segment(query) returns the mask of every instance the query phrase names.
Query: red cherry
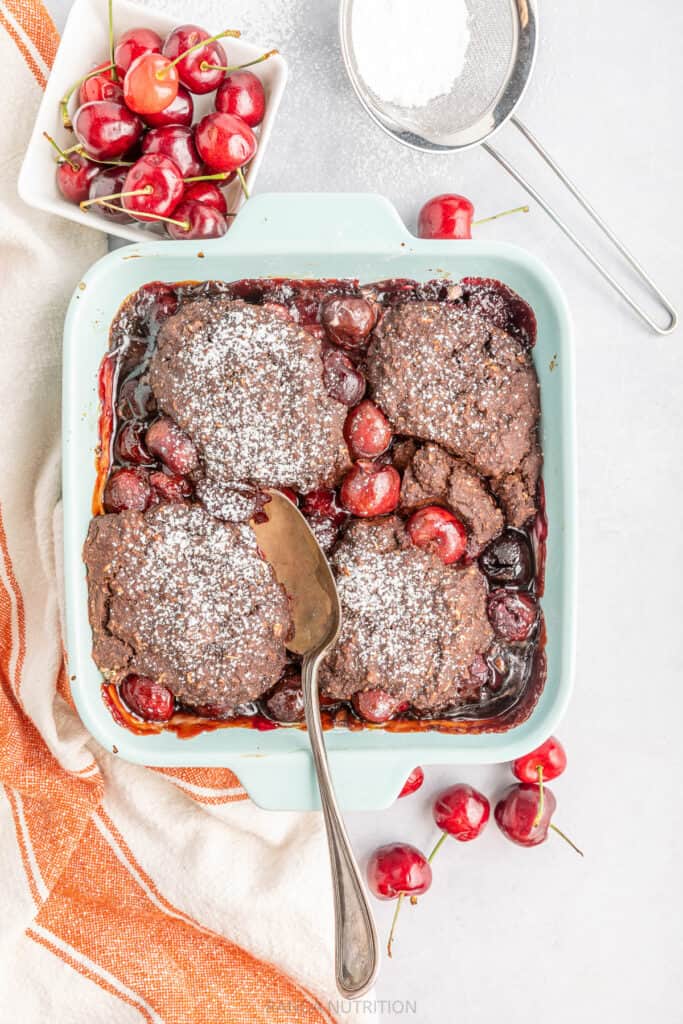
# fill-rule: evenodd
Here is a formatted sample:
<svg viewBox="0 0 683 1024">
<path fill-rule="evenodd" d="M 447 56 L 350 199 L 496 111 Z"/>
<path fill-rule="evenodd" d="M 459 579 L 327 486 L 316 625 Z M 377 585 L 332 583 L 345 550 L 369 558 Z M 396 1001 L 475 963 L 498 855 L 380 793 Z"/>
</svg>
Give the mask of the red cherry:
<svg viewBox="0 0 683 1024">
<path fill-rule="evenodd" d="M 347 519 L 347 512 L 338 504 L 336 491 L 326 488 L 319 488 L 303 495 L 301 509 L 305 516 L 317 515 L 332 520 L 335 525 L 340 525 Z"/>
<path fill-rule="evenodd" d="M 142 154 L 158 153 L 171 158 L 180 170 L 183 177 L 199 176 L 204 168 L 195 147 L 192 130 L 186 126 L 170 125 L 159 128 L 154 128 L 147 132 L 142 141 Z"/>
<path fill-rule="evenodd" d="M 86 103 L 79 107 L 73 118 L 73 127 L 77 138 L 88 154 L 98 160 L 114 160 L 124 155 L 138 140 L 142 132 L 142 121 L 123 104 L 111 101 L 103 100 Z"/>
<path fill-rule="evenodd" d="M 90 161 L 86 157 L 76 153 L 68 154 L 68 160 L 59 163 L 56 172 L 56 180 L 58 187 L 64 198 L 73 203 L 78 204 L 88 198 L 90 185 L 93 180 L 102 169 L 99 165 Z"/>
<path fill-rule="evenodd" d="M 120 696 L 132 711 L 145 720 L 155 722 L 168 722 L 174 713 L 174 696 L 166 687 L 147 677 L 135 674 L 131 674 L 126 677 L 119 686 Z"/>
<path fill-rule="evenodd" d="M 412 513 L 406 524 L 406 528 L 412 543 L 419 547 L 437 554 L 444 564 L 453 564 L 464 555 L 467 544 L 467 534 L 464 526 L 451 512 L 438 506 L 429 506 Z"/>
<path fill-rule="evenodd" d="M 412 902 L 416 902 L 416 897 L 429 890 L 432 880 L 432 872 L 429 862 L 418 849 L 408 843 L 391 843 L 378 848 L 371 856 L 367 866 L 367 878 L 370 889 L 379 899 L 387 900 L 398 899 L 387 944 L 387 954 L 391 957 L 394 932 L 403 897 L 409 895 Z"/>
<path fill-rule="evenodd" d="M 124 183 L 123 194 L 121 198 L 122 205 L 137 219 L 143 221 L 170 216 L 180 201 L 184 191 L 184 184 L 181 171 L 170 158 L 160 154 L 149 154 L 142 157 L 129 169 Z M 145 216 L 152 213 L 152 217 Z"/>
<path fill-rule="evenodd" d="M 366 342 L 377 321 L 378 315 L 378 307 L 366 299 L 352 296 L 338 296 L 328 300 L 322 305 L 321 320 L 330 339 L 341 347 L 352 350 L 362 347 Z"/>
<path fill-rule="evenodd" d="M 372 458 L 379 456 L 388 449 L 392 439 L 392 431 L 389 422 L 383 413 L 372 401 L 366 399 L 348 413 L 344 427 L 344 436 L 351 454 L 355 458 L 359 457 Z"/>
<path fill-rule="evenodd" d="M 167 233 L 174 239 L 208 239 L 220 237 L 225 234 L 228 228 L 227 218 L 218 210 L 210 206 L 206 206 L 194 200 L 183 200 L 174 211 L 173 221 L 178 223 L 169 222 L 166 226 Z"/>
<path fill-rule="evenodd" d="M 170 125 L 177 125 L 188 127 L 192 125 L 194 112 L 194 105 L 191 95 L 181 84 L 175 99 L 161 111 L 144 115 L 145 122 L 152 127 L 162 127 Z"/>
<path fill-rule="evenodd" d="M 398 796 L 402 798 L 412 794 L 422 787 L 424 780 L 424 773 L 422 768 L 418 766 L 411 772 L 406 781 Z"/>
<path fill-rule="evenodd" d="M 139 465 L 148 465 L 153 464 L 153 459 L 148 451 L 144 441 L 145 425 L 139 421 L 135 421 L 124 424 L 119 431 L 116 439 L 114 448 L 116 456 L 121 460 Z"/>
<path fill-rule="evenodd" d="M 184 475 L 170 475 L 160 471 L 150 473 L 150 483 L 155 494 L 160 500 L 173 503 L 186 501 L 193 494 L 193 487 L 191 483 Z"/>
<path fill-rule="evenodd" d="M 534 346 L 537 334 L 537 323 L 535 314 L 529 304 L 510 288 L 498 279 L 473 278 L 462 278 L 460 283 L 463 289 L 463 301 L 469 310 L 516 337 L 529 348 Z"/>
<path fill-rule="evenodd" d="M 278 722 L 289 723 L 301 722 L 304 718 L 304 704 L 300 674 L 297 669 L 290 669 L 271 691 L 264 701 L 268 714 Z"/>
<path fill-rule="evenodd" d="M 188 436 L 169 417 L 161 417 L 148 428 L 145 439 L 149 451 L 163 462 L 172 473 L 182 475 L 192 472 L 198 466 L 198 455 L 194 444 Z"/>
<path fill-rule="evenodd" d="M 128 167 L 118 167 L 100 168 L 98 173 L 94 178 L 90 186 L 88 198 L 94 200 L 118 194 L 123 191 Z M 120 200 L 113 200 L 110 205 L 96 204 L 99 215 L 109 220 L 120 223 L 132 221 L 132 217 L 122 208 Z"/>
<path fill-rule="evenodd" d="M 366 387 L 366 379 L 348 356 L 337 348 L 330 348 L 323 356 L 323 379 L 328 395 L 341 403 L 350 407 L 354 406 L 362 400 Z"/>
<path fill-rule="evenodd" d="M 470 200 L 461 195 L 453 194 L 441 194 L 427 201 L 420 210 L 418 217 L 418 237 L 430 239 L 470 239 L 474 207 Z"/>
<path fill-rule="evenodd" d="M 359 691 L 352 696 L 352 703 L 359 716 L 365 720 L 377 724 L 381 724 L 391 719 L 398 710 L 401 703 L 399 699 L 380 689 Z"/>
<path fill-rule="evenodd" d="M 539 820 L 538 816 L 540 795 L 538 786 L 524 783 L 511 785 L 496 805 L 494 813 L 496 822 L 505 836 L 513 842 L 526 847 L 538 845 L 546 840 L 552 816 L 556 808 L 556 800 L 552 791 L 546 788 L 544 792 L 544 805 Z"/>
<path fill-rule="evenodd" d="M 155 114 L 167 108 L 177 97 L 179 84 L 178 69 L 173 66 L 168 58 L 159 53 L 147 52 L 136 58 L 131 64 L 125 74 L 123 86 L 125 102 L 129 109 L 143 115 Z"/>
<path fill-rule="evenodd" d="M 239 169 L 253 157 L 257 147 L 257 141 L 250 127 L 240 118 L 233 115 L 216 112 L 209 114 L 200 120 L 195 129 L 195 142 L 200 156 L 212 171 L 227 172 Z"/>
<path fill-rule="evenodd" d="M 209 181 L 199 181 L 186 185 L 183 197 L 183 202 L 192 200 L 200 203 L 205 206 L 216 210 L 225 216 L 227 213 L 227 202 L 224 194 L 217 185 Z"/>
<path fill-rule="evenodd" d="M 115 470 L 110 476 L 104 489 L 103 504 L 106 512 L 117 513 L 127 510 L 145 511 L 149 506 L 152 500 L 152 491 L 147 473 L 142 468 L 125 468 Z"/>
<path fill-rule="evenodd" d="M 112 80 L 112 73 L 109 63 L 105 62 L 93 70 L 101 72 L 85 79 L 82 83 L 79 90 L 79 105 L 94 101 L 106 100 L 123 103 L 123 90 L 120 83 Z"/>
<path fill-rule="evenodd" d="M 525 783 L 538 783 L 540 777 L 545 782 L 551 781 L 561 775 L 566 770 L 567 760 L 565 749 L 558 739 L 552 736 L 548 740 L 530 753 L 515 760 L 512 764 L 512 770 L 516 778 Z"/>
<path fill-rule="evenodd" d="M 215 106 L 217 111 L 239 116 L 252 128 L 260 124 L 264 117 L 266 101 L 264 88 L 260 79 L 250 71 L 242 70 L 228 74 L 218 89 L 215 100 Z"/>
<path fill-rule="evenodd" d="M 399 501 L 401 481 L 400 475 L 393 466 L 379 465 L 366 460 L 358 460 L 346 475 L 341 486 L 340 495 L 343 506 L 354 515 L 361 517 L 377 516 L 389 513 L 395 510 Z"/>
<path fill-rule="evenodd" d="M 469 841 L 478 837 L 489 820 L 490 806 L 488 799 L 480 792 L 467 784 L 456 784 L 442 792 L 434 803 L 433 814 L 437 827 L 443 832 L 460 841 Z"/>
<path fill-rule="evenodd" d="M 488 617 L 496 633 L 504 639 L 511 642 L 521 642 L 527 640 L 531 634 L 536 624 L 538 616 L 538 607 L 533 598 L 526 593 L 502 589 L 494 590 L 489 596 L 487 604 Z"/>
<path fill-rule="evenodd" d="M 114 52 L 114 61 L 118 75 L 123 78 L 133 62 L 144 54 L 151 53 L 160 53 L 162 46 L 162 38 L 150 28 L 142 28 L 135 28 L 127 31 L 121 36 L 116 44 Z"/>
<path fill-rule="evenodd" d="M 193 93 L 202 94 L 214 91 L 222 83 L 225 73 L 222 69 L 226 64 L 226 54 L 219 42 L 212 38 L 207 31 L 196 25 L 187 24 L 175 28 L 168 36 L 163 45 L 163 52 L 166 57 L 174 60 L 183 54 L 187 54 L 176 65 L 179 77 L 183 85 Z M 185 53 L 203 40 L 207 40 L 206 46 L 199 47 L 191 52 Z M 219 66 L 217 70 L 210 65 Z"/>
</svg>

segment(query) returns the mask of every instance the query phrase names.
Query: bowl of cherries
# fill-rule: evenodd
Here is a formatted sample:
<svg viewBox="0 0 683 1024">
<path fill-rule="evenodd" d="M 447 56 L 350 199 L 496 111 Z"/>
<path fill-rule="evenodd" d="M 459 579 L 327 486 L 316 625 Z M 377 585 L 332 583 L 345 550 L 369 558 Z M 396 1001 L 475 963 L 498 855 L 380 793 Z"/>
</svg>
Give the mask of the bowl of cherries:
<svg viewBox="0 0 683 1024">
<path fill-rule="evenodd" d="M 236 25 L 215 30 L 193 23 L 177 24 L 165 14 L 121 0 L 76 0 L 69 16 L 21 170 L 18 187 L 21 197 L 30 205 L 135 242 L 154 238 L 207 239 L 221 237 L 252 190 L 286 81 L 287 67 L 278 51 L 244 42 Z"/>
</svg>

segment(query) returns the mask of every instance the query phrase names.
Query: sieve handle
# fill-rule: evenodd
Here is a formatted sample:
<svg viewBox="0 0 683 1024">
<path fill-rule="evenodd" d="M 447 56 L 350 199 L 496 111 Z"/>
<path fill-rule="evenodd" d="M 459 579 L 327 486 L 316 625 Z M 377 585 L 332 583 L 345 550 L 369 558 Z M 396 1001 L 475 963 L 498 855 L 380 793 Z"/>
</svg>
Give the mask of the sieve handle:
<svg viewBox="0 0 683 1024">
<path fill-rule="evenodd" d="M 648 326 L 661 335 L 668 335 L 676 328 L 678 319 L 677 312 L 643 267 L 617 237 L 578 188 L 568 177 L 528 128 L 517 118 L 513 116 L 509 120 L 522 134 L 597 225 L 657 299 L 668 315 L 668 321 L 665 326 L 658 324 L 626 290 L 603 264 L 587 247 L 554 209 L 499 151 L 488 143 L 483 143 L 484 147 L 542 208 L 611 286 L 627 303 Z"/>
</svg>

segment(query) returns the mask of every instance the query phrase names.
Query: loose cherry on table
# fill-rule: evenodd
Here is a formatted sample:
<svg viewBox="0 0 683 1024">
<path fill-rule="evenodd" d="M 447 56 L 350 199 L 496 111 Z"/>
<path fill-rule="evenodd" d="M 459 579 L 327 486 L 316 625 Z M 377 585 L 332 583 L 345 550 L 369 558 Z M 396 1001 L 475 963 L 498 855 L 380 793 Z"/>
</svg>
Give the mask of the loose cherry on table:
<svg viewBox="0 0 683 1024">
<path fill-rule="evenodd" d="M 183 177 L 199 176 L 204 168 L 195 146 L 191 128 L 178 125 L 169 125 L 149 130 L 142 138 L 142 154 L 157 153 L 169 157 L 178 167 Z"/>
<path fill-rule="evenodd" d="M 227 202 L 224 194 L 216 184 L 210 181 L 198 181 L 185 186 L 183 197 L 183 202 L 192 200 L 200 203 L 207 207 L 213 208 L 225 216 L 227 213 Z"/>
<path fill-rule="evenodd" d="M 527 783 L 512 784 L 495 806 L 494 816 L 498 826 L 508 840 L 525 847 L 536 846 L 546 841 L 549 829 L 556 833 L 582 857 L 582 852 L 565 833 L 560 830 L 551 820 L 556 808 L 556 798 L 550 789 Z"/>
<path fill-rule="evenodd" d="M 339 349 L 330 347 L 323 355 L 323 379 L 328 395 L 343 404 L 350 407 L 357 405 L 362 399 L 366 389 L 366 381 L 364 376 L 355 365 L 349 356 Z"/>
<path fill-rule="evenodd" d="M 216 110 L 220 112 L 240 116 L 252 129 L 262 122 L 265 112 L 266 100 L 264 87 L 260 79 L 254 74 L 246 70 L 239 70 L 227 75 L 217 91 L 215 99 Z"/>
<path fill-rule="evenodd" d="M 356 458 L 374 458 L 382 454 L 389 448 L 392 438 L 392 431 L 390 423 L 376 404 L 368 399 L 365 399 L 348 413 L 344 426 L 344 436 L 351 455 Z"/>
<path fill-rule="evenodd" d="M 433 806 L 433 817 L 442 834 L 429 857 L 430 864 L 446 838 L 450 836 L 461 842 L 471 841 L 482 833 L 490 817 L 490 805 L 488 799 L 480 792 L 470 785 L 460 783 L 452 786 L 438 795 Z"/>
<path fill-rule="evenodd" d="M 463 524 L 449 511 L 439 506 L 427 506 L 412 514 L 405 525 L 412 543 L 418 547 L 434 552 L 446 565 L 456 563 L 465 554 L 467 543 L 467 532 Z"/>
<path fill-rule="evenodd" d="M 147 721 L 156 722 L 168 722 L 174 713 L 175 701 L 173 695 L 166 687 L 147 677 L 135 674 L 130 674 L 121 683 L 119 689 L 120 695 L 131 711 Z"/>
<path fill-rule="evenodd" d="M 114 160 L 124 155 L 138 140 L 142 133 L 142 120 L 124 104 L 106 100 L 89 102 L 79 107 L 73 118 L 73 127 L 77 138 L 85 150 L 86 155 L 102 161 Z"/>
<path fill-rule="evenodd" d="M 548 740 L 529 754 L 515 760 L 512 764 L 512 771 L 516 778 L 523 782 L 538 785 L 539 789 L 539 807 L 536 817 L 540 820 L 543 804 L 543 795 L 544 783 L 551 781 L 560 776 L 566 770 L 567 760 L 566 754 L 562 743 L 552 735 Z"/>
<path fill-rule="evenodd" d="M 377 898 L 384 900 L 396 899 L 397 903 L 387 943 L 387 953 L 390 958 L 397 919 L 404 897 L 409 895 L 411 903 L 417 903 L 417 896 L 424 894 L 430 888 L 432 880 L 432 870 L 426 857 L 415 847 L 406 843 L 390 843 L 379 848 L 371 855 L 367 868 L 367 878 L 370 889 Z"/>
<path fill-rule="evenodd" d="M 529 211 L 529 206 L 520 206 L 473 222 L 474 206 L 467 197 L 457 194 L 441 194 L 427 201 L 420 210 L 418 217 L 418 237 L 428 239 L 451 239 L 455 240 L 472 239 L 471 226 L 488 222 L 510 214 Z"/>
<path fill-rule="evenodd" d="M 411 795 L 415 792 L 420 789 L 424 782 L 424 772 L 422 768 L 418 766 L 411 772 L 398 795 L 398 798 L 402 798 Z"/>
<path fill-rule="evenodd" d="M 399 473 L 393 466 L 377 464 L 362 458 L 354 464 L 342 482 L 340 493 L 342 505 L 351 513 L 360 517 L 369 517 L 387 514 L 395 510 L 399 501 L 401 481 Z"/>
<path fill-rule="evenodd" d="M 131 64 L 138 58 L 148 53 L 161 53 L 163 41 L 157 33 L 147 27 L 141 27 L 126 31 L 117 41 L 114 51 L 114 61 L 118 75 L 123 79 Z"/>
<path fill-rule="evenodd" d="M 227 232 L 228 222 L 225 215 L 214 207 L 192 200 L 183 199 L 174 212 L 173 220 L 168 222 L 166 228 L 170 237 L 176 239 L 211 239 L 221 237 Z"/>
</svg>

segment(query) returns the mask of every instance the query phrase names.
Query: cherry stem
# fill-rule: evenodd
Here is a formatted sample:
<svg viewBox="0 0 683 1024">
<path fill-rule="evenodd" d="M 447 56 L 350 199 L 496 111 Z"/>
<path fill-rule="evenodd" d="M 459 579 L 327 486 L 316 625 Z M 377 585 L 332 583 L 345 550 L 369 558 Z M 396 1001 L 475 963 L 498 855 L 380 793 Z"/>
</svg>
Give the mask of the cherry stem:
<svg viewBox="0 0 683 1024">
<path fill-rule="evenodd" d="M 182 180 L 186 183 L 192 183 L 202 181 L 225 181 L 232 172 L 218 172 L 213 174 L 187 177 Z"/>
<path fill-rule="evenodd" d="M 79 171 L 79 166 L 69 159 L 69 156 L 56 142 L 47 132 L 43 132 L 43 136 L 51 145 L 56 151 L 61 159 L 69 165 L 74 171 Z"/>
<path fill-rule="evenodd" d="M 230 73 L 244 69 L 260 63 L 279 53 L 278 49 L 273 49 L 266 52 L 257 58 L 248 62 L 239 65 L 223 66 L 211 64 L 207 61 L 203 61 L 200 65 L 200 70 L 204 71 L 211 70 L 219 70 Z"/>
<path fill-rule="evenodd" d="M 108 71 L 112 71 L 112 79 L 116 73 L 115 66 L 113 62 L 107 66 L 96 68 L 81 78 L 72 85 L 64 95 L 60 101 L 59 106 L 64 127 L 70 130 L 73 126 L 68 110 L 68 104 L 73 94 L 82 84 L 90 79 Z"/>
<path fill-rule="evenodd" d="M 173 67 L 190 54 L 212 42 L 227 37 L 239 38 L 242 33 L 238 30 L 225 30 L 220 33 L 202 40 L 192 46 L 172 60 L 170 63 L 156 72 L 157 79 L 163 78 L 170 67 Z"/>
<path fill-rule="evenodd" d="M 491 216 L 473 221 L 471 226 L 474 226 L 490 222 L 505 216 L 517 213 L 528 213 L 530 209 L 528 205 L 525 205 L 503 211 Z"/>
<path fill-rule="evenodd" d="M 236 172 L 239 180 L 242 191 L 247 201 L 250 197 L 250 196 L 245 177 L 242 168 L 238 168 Z"/>
<path fill-rule="evenodd" d="M 544 803 L 543 766 L 537 765 L 536 767 L 538 778 L 539 798 L 537 812 L 532 824 L 532 829 L 535 829 L 539 824 L 543 815 Z"/>
<path fill-rule="evenodd" d="M 109 50 L 112 75 L 112 80 L 118 83 L 118 75 L 114 61 L 114 40 L 113 17 L 113 0 L 108 0 L 108 21 L 109 43 Z"/>
<path fill-rule="evenodd" d="M 584 858 L 584 852 L 563 832 L 553 823 L 551 822 L 549 827 L 555 832 L 577 853 Z"/>
<path fill-rule="evenodd" d="M 405 893 L 400 893 L 398 897 L 396 908 L 393 916 L 390 930 L 387 943 L 387 954 L 390 959 L 392 956 L 392 947 L 396 925 L 399 913 Z"/>
<path fill-rule="evenodd" d="M 448 833 L 444 831 L 439 838 L 430 854 L 427 859 L 430 864 L 431 864 L 434 858 L 448 837 Z"/>
<path fill-rule="evenodd" d="M 126 197 L 144 195 L 151 195 L 153 192 L 153 185 L 148 185 L 141 189 L 130 191 L 126 191 L 90 199 L 83 201 L 79 204 L 81 209 L 85 210 L 90 206 L 94 204 L 101 204 L 112 199 L 116 199 Z"/>
<path fill-rule="evenodd" d="M 173 224 L 182 228 L 186 231 L 190 230 L 191 224 L 189 221 L 182 221 L 151 213 L 146 213 L 143 218 Z M 109 209 L 124 213 L 131 213 L 123 207 L 103 200 L 99 200 L 99 205 L 103 206 Z"/>
<path fill-rule="evenodd" d="M 133 161 L 111 160 L 102 160 L 95 158 L 88 153 L 82 145 L 77 145 L 70 148 L 69 152 L 73 152 L 77 153 L 90 161 L 99 165 L 110 166 L 117 166 L 128 167 L 133 166 Z"/>
</svg>

